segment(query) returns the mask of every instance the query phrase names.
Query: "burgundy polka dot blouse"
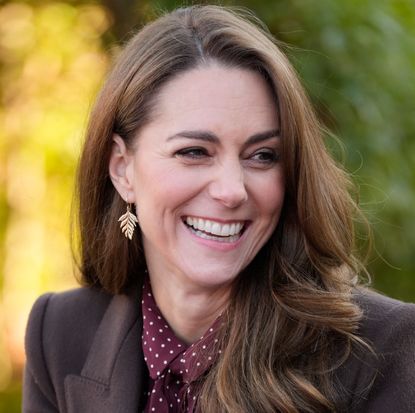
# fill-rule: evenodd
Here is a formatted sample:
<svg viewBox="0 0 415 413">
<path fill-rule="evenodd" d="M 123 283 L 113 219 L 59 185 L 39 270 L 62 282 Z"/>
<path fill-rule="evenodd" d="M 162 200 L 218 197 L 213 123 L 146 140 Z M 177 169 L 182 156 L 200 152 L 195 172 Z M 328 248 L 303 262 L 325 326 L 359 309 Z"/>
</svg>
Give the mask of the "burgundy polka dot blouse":
<svg viewBox="0 0 415 413">
<path fill-rule="evenodd" d="M 152 295 L 150 283 L 147 279 L 143 287 L 142 309 L 143 319 L 143 327 L 142 344 L 145 361 L 147 365 L 150 377 L 148 390 L 145 395 L 147 399 L 144 413 L 178 413 L 187 412 L 192 413 L 196 411 L 198 391 L 200 387 L 203 376 L 209 369 L 220 353 L 218 346 L 218 339 L 214 336 L 218 329 L 219 317 L 199 340 L 189 346 L 176 336 L 161 314 Z"/>
</svg>

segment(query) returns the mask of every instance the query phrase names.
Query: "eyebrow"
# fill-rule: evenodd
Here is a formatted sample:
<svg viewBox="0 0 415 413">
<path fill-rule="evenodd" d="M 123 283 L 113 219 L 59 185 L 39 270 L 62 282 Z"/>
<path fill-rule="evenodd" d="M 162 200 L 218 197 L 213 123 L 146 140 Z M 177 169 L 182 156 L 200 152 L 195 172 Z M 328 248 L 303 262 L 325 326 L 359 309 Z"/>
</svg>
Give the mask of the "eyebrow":
<svg viewBox="0 0 415 413">
<path fill-rule="evenodd" d="M 201 130 L 197 130 L 193 131 L 182 131 L 167 138 L 167 142 L 175 139 L 180 138 L 194 139 L 206 142 L 215 143 L 220 143 L 220 139 L 213 133 L 209 131 Z M 280 131 L 277 129 L 257 133 L 249 137 L 244 144 L 246 146 L 252 145 L 273 138 L 280 138 Z"/>
</svg>

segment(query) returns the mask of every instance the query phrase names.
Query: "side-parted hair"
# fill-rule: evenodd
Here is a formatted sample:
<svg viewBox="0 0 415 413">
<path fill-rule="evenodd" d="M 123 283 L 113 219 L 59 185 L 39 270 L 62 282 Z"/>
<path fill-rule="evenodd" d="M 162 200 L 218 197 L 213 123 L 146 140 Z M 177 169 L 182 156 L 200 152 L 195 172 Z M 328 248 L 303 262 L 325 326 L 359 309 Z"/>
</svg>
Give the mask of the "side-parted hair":
<svg viewBox="0 0 415 413">
<path fill-rule="evenodd" d="M 143 126 L 153 120 L 156 100 L 162 87 L 180 73 L 214 62 L 229 67 L 255 71 L 265 79 L 276 99 L 282 146 L 281 156 L 285 179 L 285 198 L 281 216 L 275 232 L 253 261 L 236 280 L 221 335 L 222 355 L 201 383 L 199 410 L 205 413 L 232 412 L 326 412 L 336 410 L 338 393 L 331 379 L 334 371 L 350 354 L 351 345 L 360 339 L 355 335 L 362 312 L 352 301 L 352 291 L 361 267 L 354 255 L 354 217 L 360 212 L 349 193 L 352 188 L 348 177 L 329 155 L 324 145 L 321 128 L 297 75 L 276 41 L 262 24 L 248 12 L 216 6 L 193 6 L 176 10 L 161 17 L 144 27 L 125 46 L 101 91 L 91 115 L 78 172 L 78 189 L 80 240 L 80 268 L 83 283 L 114 294 L 123 293 L 142 283 L 145 265 L 139 230 L 131 242 L 120 232 L 118 218 L 125 211 L 125 204 L 113 186 L 109 174 L 109 162 L 114 132 L 123 138 L 128 148 L 132 148 Z"/>
</svg>

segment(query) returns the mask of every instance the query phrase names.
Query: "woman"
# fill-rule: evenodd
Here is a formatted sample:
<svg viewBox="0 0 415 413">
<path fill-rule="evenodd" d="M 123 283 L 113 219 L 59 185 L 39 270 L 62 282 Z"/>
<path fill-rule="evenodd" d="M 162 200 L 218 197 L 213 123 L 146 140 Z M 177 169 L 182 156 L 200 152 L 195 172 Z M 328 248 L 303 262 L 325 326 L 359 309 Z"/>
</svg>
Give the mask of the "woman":
<svg viewBox="0 0 415 413">
<path fill-rule="evenodd" d="M 348 193 L 349 180 L 324 149 L 320 127 L 293 69 L 266 30 L 250 18 L 220 7 L 207 6 L 178 9 L 143 28 L 126 46 L 101 91 L 91 117 L 79 169 L 79 219 L 81 239 L 81 270 L 84 287 L 67 293 L 44 295 L 35 304 L 27 327 L 26 358 L 23 412 L 329 412 L 415 412 L 415 308 L 358 287 L 359 262 L 354 255 L 354 219 L 359 210 Z"/>
</svg>

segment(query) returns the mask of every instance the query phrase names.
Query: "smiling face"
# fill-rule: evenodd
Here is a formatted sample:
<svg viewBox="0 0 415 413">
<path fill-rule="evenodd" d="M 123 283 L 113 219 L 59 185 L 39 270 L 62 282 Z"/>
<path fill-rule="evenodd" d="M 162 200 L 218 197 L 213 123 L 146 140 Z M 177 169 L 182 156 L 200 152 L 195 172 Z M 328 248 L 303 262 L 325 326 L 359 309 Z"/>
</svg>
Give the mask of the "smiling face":
<svg viewBox="0 0 415 413">
<path fill-rule="evenodd" d="M 222 285 L 229 285 L 252 260 L 274 231 L 279 219 L 284 197 L 284 181 L 279 152 L 280 143 L 276 105 L 267 84 L 260 75 L 252 71 L 224 67 L 218 64 L 211 65 L 190 70 L 178 76 L 164 86 L 156 102 L 153 121 L 139 131 L 135 145 L 135 151 L 126 169 L 126 174 L 132 187 L 130 202 L 136 202 L 147 264 L 151 273 L 163 277 L 174 276 L 178 280 L 204 288 L 216 288 Z"/>
</svg>

